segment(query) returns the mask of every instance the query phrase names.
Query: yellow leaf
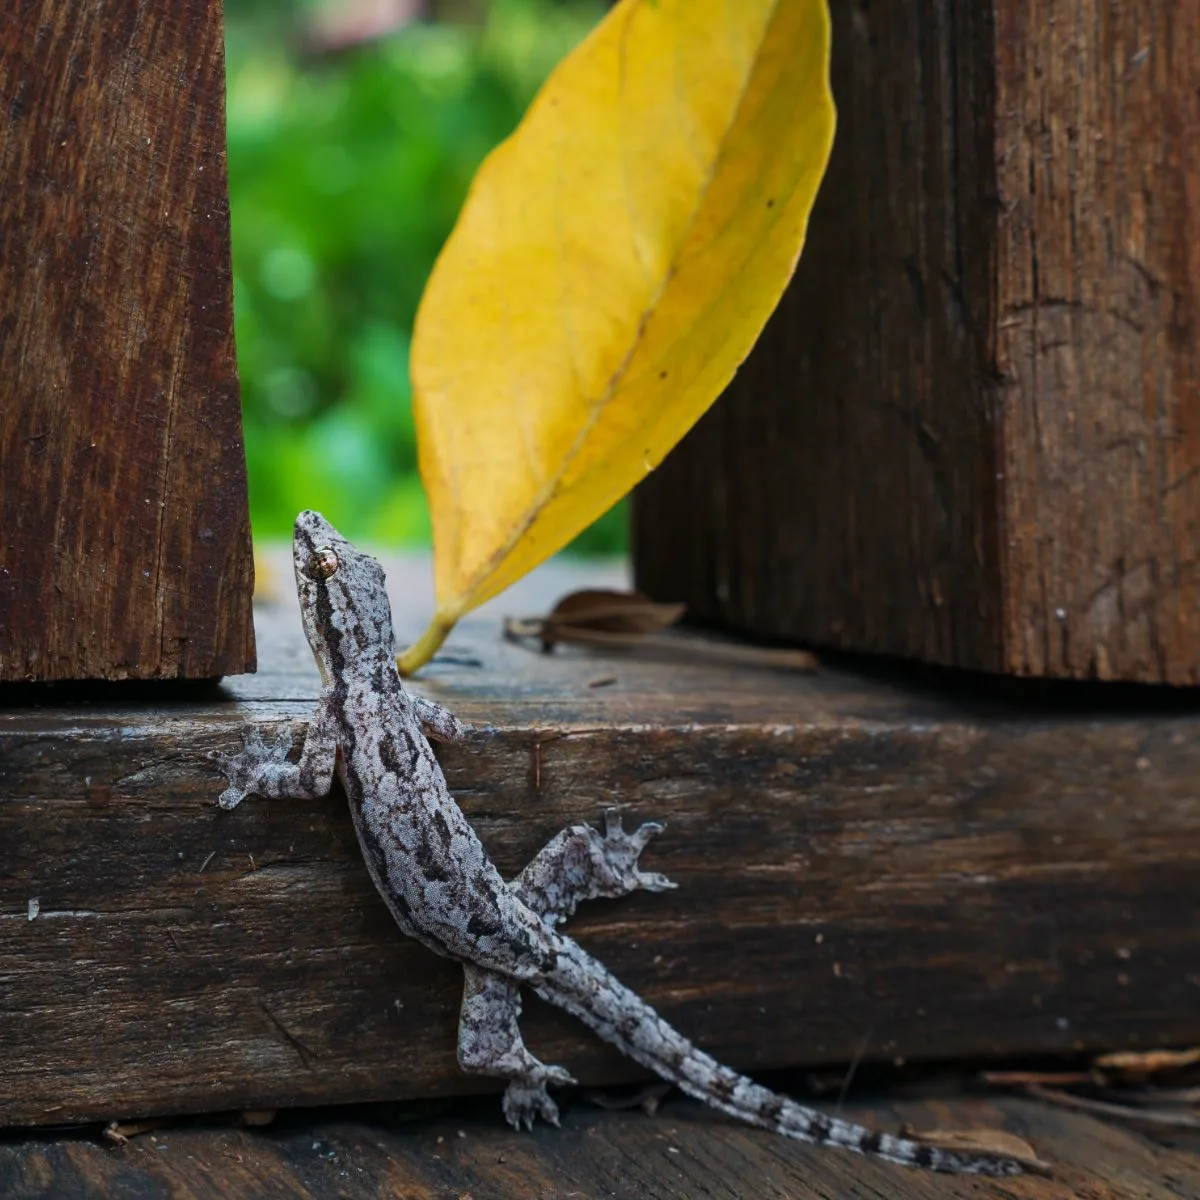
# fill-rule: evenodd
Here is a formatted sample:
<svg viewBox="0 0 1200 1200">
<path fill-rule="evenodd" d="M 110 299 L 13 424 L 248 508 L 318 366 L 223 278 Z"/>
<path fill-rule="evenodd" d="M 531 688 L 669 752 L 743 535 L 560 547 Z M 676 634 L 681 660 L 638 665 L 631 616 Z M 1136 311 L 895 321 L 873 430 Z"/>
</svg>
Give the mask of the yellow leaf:
<svg viewBox="0 0 1200 1200">
<path fill-rule="evenodd" d="M 622 0 L 551 76 L 514 134 L 485 160 L 426 288 L 413 333 L 412 371 L 421 474 L 431 506 L 438 611 L 428 632 L 400 660 L 405 671 L 422 665 L 462 614 L 495 595 L 570 540 L 655 467 L 723 390 L 757 338 L 792 274 L 832 142 L 835 112 L 828 84 L 829 23 L 825 0 Z"/>
</svg>

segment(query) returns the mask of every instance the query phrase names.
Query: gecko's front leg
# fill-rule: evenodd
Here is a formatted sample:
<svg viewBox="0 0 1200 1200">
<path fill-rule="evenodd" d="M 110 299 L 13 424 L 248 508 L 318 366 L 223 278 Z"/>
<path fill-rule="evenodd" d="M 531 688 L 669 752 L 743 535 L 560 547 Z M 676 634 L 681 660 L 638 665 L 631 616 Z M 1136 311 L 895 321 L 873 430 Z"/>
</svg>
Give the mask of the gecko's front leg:
<svg viewBox="0 0 1200 1200">
<path fill-rule="evenodd" d="M 427 737 L 440 742 L 453 742 L 459 740 L 465 732 L 463 725 L 456 716 L 440 705 L 423 697 L 416 695 L 409 695 L 414 714 L 421 723 Z"/>
<path fill-rule="evenodd" d="M 337 751 L 336 724 L 331 701 L 324 695 L 310 721 L 302 753 L 298 762 L 292 763 L 286 759 L 293 743 L 290 728 L 282 731 L 272 746 L 266 745 L 257 729 L 252 728 L 246 733 L 244 748 L 235 755 L 213 754 L 229 784 L 217 800 L 224 809 L 234 809 L 249 793 L 269 798 L 313 798 L 327 794 L 331 786 Z"/>
</svg>

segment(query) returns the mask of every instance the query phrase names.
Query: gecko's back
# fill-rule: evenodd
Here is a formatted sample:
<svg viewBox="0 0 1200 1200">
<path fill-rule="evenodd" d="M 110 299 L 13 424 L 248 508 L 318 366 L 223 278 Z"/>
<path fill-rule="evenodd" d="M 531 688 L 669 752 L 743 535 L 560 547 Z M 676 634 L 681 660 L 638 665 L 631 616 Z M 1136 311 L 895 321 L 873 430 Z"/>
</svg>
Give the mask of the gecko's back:
<svg viewBox="0 0 1200 1200">
<path fill-rule="evenodd" d="M 508 889 L 469 822 L 450 795 L 419 718 L 414 698 L 403 689 L 391 653 L 365 673 L 349 672 L 345 681 L 345 717 L 340 732 L 341 763 L 339 768 L 361 846 L 374 882 L 403 930 L 442 955 L 466 962 L 480 960 L 517 978 L 530 979 L 548 969 L 548 931 Z"/>
</svg>

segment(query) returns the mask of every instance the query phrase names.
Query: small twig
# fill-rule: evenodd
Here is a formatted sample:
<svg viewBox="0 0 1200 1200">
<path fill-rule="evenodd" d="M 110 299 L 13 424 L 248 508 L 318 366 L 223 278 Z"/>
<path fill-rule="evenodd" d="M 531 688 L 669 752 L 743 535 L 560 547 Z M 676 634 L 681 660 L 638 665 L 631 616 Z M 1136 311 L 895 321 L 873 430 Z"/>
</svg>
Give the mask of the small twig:
<svg viewBox="0 0 1200 1200">
<path fill-rule="evenodd" d="M 1200 1087 L 1193 1086 L 1180 1088 L 1161 1088 L 1155 1087 L 1145 1091 L 1134 1091 L 1126 1089 L 1106 1089 L 1105 1093 L 1106 1097 L 1115 1101 L 1136 1106 L 1163 1107 L 1188 1107 L 1200 1105 Z"/>
<path fill-rule="evenodd" d="M 132 1122 L 122 1122 L 115 1119 L 110 1121 L 104 1128 L 103 1133 L 105 1139 L 117 1145 L 125 1145 L 132 1138 L 159 1128 L 166 1124 L 169 1118 L 155 1118 Z"/>
<path fill-rule="evenodd" d="M 979 1077 L 986 1084 L 999 1087 L 1018 1087 L 1022 1088 L 1033 1085 L 1056 1086 L 1087 1085 L 1098 1084 L 1100 1081 L 1094 1073 L 1077 1071 L 1051 1072 L 1023 1071 L 983 1071 Z"/>
<path fill-rule="evenodd" d="M 873 1027 L 869 1025 L 866 1030 L 859 1044 L 844 1076 L 835 1106 L 835 1112 L 840 1112 L 844 1103 L 853 1079 L 866 1053 Z"/>
<path fill-rule="evenodd" d="M 675 633 L 654 634 L 586 629 L 560 630 L 555 632 L 555 642 L 591 649 L 625 651 L 635 658 L 703 665 L 707 663 L 809 672 L 819 669 L 818 658 L 808 650 L 782 647 L 763 647 Z M 505 639 L 516 642 L 542 636 L 541 620 L 507 618 L 504 627 Z"/>
<path fill-rule="evenodd" d="M 1187 1067 L 1200 1064 L 1200 1047 L 1184 1050 L 1121 1051 L 1108 1053 L 1095 1058 L 1093 1065 L 1104 1072 L 1114 1071 L 1141 1076 L 1160 1074 L 1165 1071 L 1179 1071 Z"/>
<path fill-rule="evenodd" d="M 1147 1108 L 1139 1108 L 1081 1097 L 1058 1089 L 1032 1084 L 1026 1086 L 1025 1091 L 1027 1095 L 1064 1108 L 1141 1123 L 1171 1128 L 1200 1129 L 1200 1114 L 1171 1112 Z"/>
</svg>

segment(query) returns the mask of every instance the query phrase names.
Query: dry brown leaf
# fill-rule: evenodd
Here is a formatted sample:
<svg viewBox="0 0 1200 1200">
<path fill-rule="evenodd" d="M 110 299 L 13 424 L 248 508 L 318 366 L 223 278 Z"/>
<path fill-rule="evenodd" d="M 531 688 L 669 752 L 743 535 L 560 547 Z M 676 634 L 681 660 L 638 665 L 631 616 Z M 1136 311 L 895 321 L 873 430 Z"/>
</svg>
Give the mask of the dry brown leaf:
<svg viewBox="0 0 1200 1200">
<path fill-rule="evenodd" d="M 567 594 L 558 601 L 550 613 L 541 620 L 540 638 L 547 649 L 560 641 L 572 641 L 577 634 L 597 632 L 639 637 L 665 629 L 677 622 L 685 613 L 685 604 L 657 604 L 638 591 L 623 591 L 612 589 L 585 589 Z"/>
<path fill-rule="evenodd" d="M 813 672 L 819 665 L 817 658 L 806 649 L 761 647 L 692 636 L 658 636 L 683 616 L 685 605 L 655 603 L 639 592 L 610 589 L 586 589 L 565 595 L 545 617 L 505 618 L 503 635 L 510 640 L 538 639 L 546 652 L 560 643 L 588 648 L 622 650 L 637 648 L 643 657 L 666 658 L 678 661 L 703 661 Z"/>
<path fill-rule="evenodd" d="M 953 1130 L 937 1129 L 921 1131 L 904 1124 L 899 1131 L 901 1136 L 937 1149 L 974 1154 L 979 1156 L 1011 1159 L 1017 1161 L 1031 1173 L 1050 1174 L 1050 1164 L 1040 1159 L 1032 1146 L 1022 1138 L 1001 1130 L 986 1129 Z"/>
</svg>

